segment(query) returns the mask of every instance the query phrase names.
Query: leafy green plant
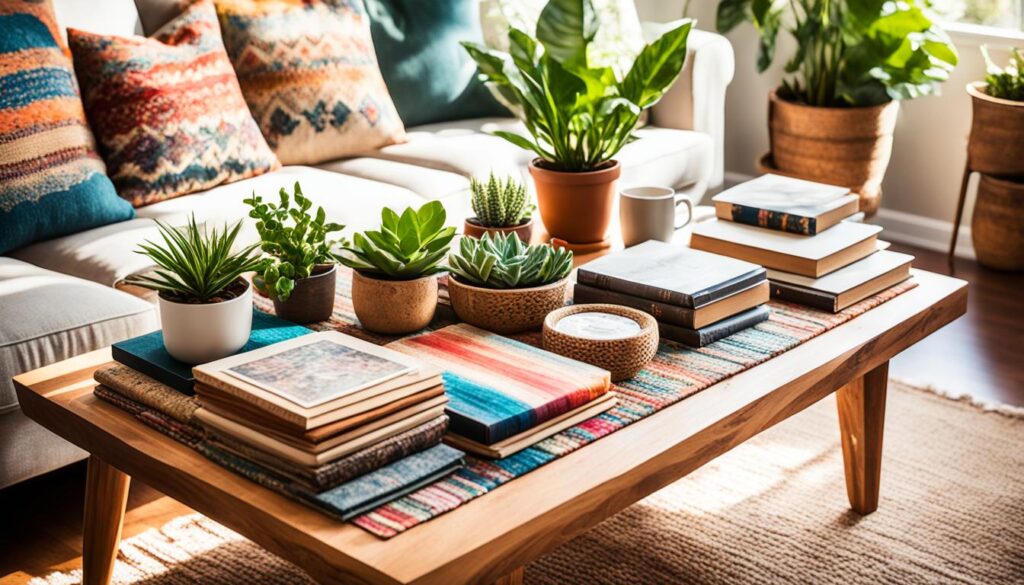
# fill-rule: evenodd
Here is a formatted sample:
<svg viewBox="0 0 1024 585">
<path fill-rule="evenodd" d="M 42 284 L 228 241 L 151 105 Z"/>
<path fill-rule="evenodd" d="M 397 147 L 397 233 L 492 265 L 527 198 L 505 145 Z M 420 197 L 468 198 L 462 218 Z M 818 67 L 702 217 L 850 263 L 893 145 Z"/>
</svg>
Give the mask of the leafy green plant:
<svg viewBox="0 0 1024 585">
<path fill-rule="evenodd" d="M 504 289 L 530 288 L 552 283 L 567 277 L 572 269 L 573 252 L 566 249 L 555 249 L 548 244 L 526 245 L 513 233 L 499 234 L 492 237 L 488 232 L 480 238 L 465 237 L 460 240 L 459 252 L 449 255 L 449 269 L 457 279 L 466 283 L 487 288 Z"/>
<path fill-rule="evenodd" d="M 534 208 L 529 202 L 525 186 L 510 176 L 506 177 L 504 181 L 499 180 L 491 173 L 486 183 L 475 178 L 470 181 L 471 195 L 471 205 L 478 221 L 483 227 L 509 227 L 518 225 L 525 219 L 530 217 Z"/>
<path fill-rule="evenodd" d="M 243 273 L 256 270 L 261 262 L 255 244 L 233 252 L 234 245 L 241 226 L 241 221 L 230 228 L 225 224 L 223 230 L 212 229 L 208 232 L 200 228 L 193 214 L 184 227 L 176 228 L 159 221 L 157 223 L 163 244 L 146 240 L 135 252 L 151 258 L 159 266 L 152 273 L 126 278 L 127 283 L 156 291 L 169 300 L 200 303 L 216 302 L 233 298 L 232 286 Z"/>
<path fill-rule="evenodd" d="M 455 231 L 455 227 L 445 227 L 446 213 L 442 203 L 432 200 L 416 210 L 408 207 L 400 216 L 389 208 L 382 209 L 381 230 L 371 230 L 354 234 L 352 245 L 344 247 L 339 260 L 345 265 L 371 277 L 395 280 L 411 280 L 443 271 L 442 261 L 447 253 Z"/>
<path fill-rule="evenodd" d="M 1002 69 L 993 62 L 988 52 L 987 47 L 983 45 L 981 50 L 985 60 L 987 69 L 985 93 L 992 97 L 1016 101 L 1024 101 L 1024 50 L 1012 47 L 1010 63 Z"/>
<path fill-rule="evenodd" d="M 612 67 L 594 67 L 588 62 L 587 49 L 598 29 L 598 21 L 591 0 L 550 0 L 541 13 L 534 36 L 511 26 L 509 32 L 510 48 L 508 54 L 475 43 L 463 42 L 465 48 L 478 65 L 482 78 L 510 104 L 532 138 L 505 131 L 494 132 L 516 145 L 535 152 L 550 168 L 563 171 L 588 171 L 600 168 L 613 158 L 623 146 L 634 139 L 633 132 L 642 111 L 654 105 L 678 76 L 686 57 L 686 42 L 692 23 L 687 21 L 644 47 L 626 74 L 620 77 Z"/>
<path fill-rule="evenodd" d="M 344 243 L 344 239 L 328 240 L 328 234 L 344 229 L 343 225 L 326 222 L 326 213 L 322 207 L 318 207 L 315 215 L 309 213 L 313 202 L 303 195 L 300 184 L 295 182 L 292 196 L 282 187 L 279 192 L 279 203 L 266 202 L 254 192 L 252 197 L 243 201 L 252 207 L 249 216 L 256 220 L 256 227 L 261 239 L 260 247 L 267 255 L 260 269 L 264 284 L 269 293 L 283 301 L 288 299 L 294 289 L 296 280 L 310 276 L 316 266 L 336 262 L 336 256 L 332 251 L 333 247 Z"/>
<path fill-rule="evenodd" d="M 955 48 L 945 32 L 932 21 L 931 0 L 796 0 L 787 1 L 756 0 L 720 0 L 717 13 L 717 27 L 720 32 L 728 32 L 744 21 L 752 22 L 760 36 L 757 66 L 758 72 L 765 72 L 774 60 L 778 33 L 785 28 L 796 40 L 797 48 L 785 65 L 785 72 L 792 75 L 783 81 L 779 96 L 785 99 L 814 106 L 870 106 L 937 93 L 939 84 L 947 79 L 958 59 Z"/>
</svg>

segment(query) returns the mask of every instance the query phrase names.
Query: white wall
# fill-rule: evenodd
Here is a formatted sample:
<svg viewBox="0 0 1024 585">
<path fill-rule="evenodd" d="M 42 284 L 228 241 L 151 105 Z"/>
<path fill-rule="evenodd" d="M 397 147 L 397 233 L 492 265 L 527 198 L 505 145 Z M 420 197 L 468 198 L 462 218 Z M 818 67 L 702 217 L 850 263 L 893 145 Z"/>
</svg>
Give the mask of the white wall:
<svg viewBox="0 0 1024 585">
<path fill-rule="evenodd" d="M 960 55 L 960 63 L 942 89 L 942 95 L 902 102 L 892 159 L 883 186 L 882 210 L 877 218 L 892 235 L 902 235 L 905 242 L 934 247 L 948 240 L 966 155 L 966 139 L 970 128 L 971 102 L 964 90 L 966 83 L 984 78 L 985 68 L 978 46 L 986 41 L 997 63 L 1006 63 L 1010 41 L 986 40 L 969 34 L 952 33 Z M 775 66 L 763 75 L 758 75 L 755 66 L 757 38 L 752 26 L 745 23 L 728 35 L 736 53 L 736 75 L 727 92 L 725 162 L 726 173 L 756 175 L 755 160 L 768 150 L 767 119 L 767 93 L 779 84 L 782 64 L 793 46 L 786 34 L 782 33 Z M 682 16 L 683 0 L 635 0 L 642 20 L 672 20 Z M 699 28 L 713 31 L 717 0 L 691 0 L 690 16 L 697 19 Z M 969 199 L 964 225 L 969 225 L 972 199 Z M 1014 41 L 1017 46 L 1024 46 L 1024 41 Z"/>
</svg>

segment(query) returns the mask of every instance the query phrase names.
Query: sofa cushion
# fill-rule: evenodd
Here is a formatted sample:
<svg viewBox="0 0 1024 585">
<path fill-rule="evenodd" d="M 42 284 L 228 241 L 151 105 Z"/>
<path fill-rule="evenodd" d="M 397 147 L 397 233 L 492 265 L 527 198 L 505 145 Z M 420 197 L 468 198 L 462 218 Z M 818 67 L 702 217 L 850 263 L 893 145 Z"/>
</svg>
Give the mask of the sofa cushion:
<svg viewBox="0 0 1024 585">
<path fill-rule="evenodd" d="M 0 340 L 0 413 L 16 408 L 17 402 L 11 377 L 18 374 L 83 353 L 107 346 L 117 341 L 154 330 L 159 326 L 155 308 L 150 304 L 125 293 L 91 282 L 46 270 L 12 258 L 0 257 Z"/>
<path fill-rule="evenodd" d="M 32 242 L 131 218 L 133 213 L 129 205 L 118 199 L 94 146 L 94 139 L 86 120 L 71 64 L 49 3 L 24 0 L 3 0 L 0 4 L 0 165 L 0 254 Z"/>
<path fill-rule="evenodd" d="M 303 2 L 259 2 L 255 0 L 218 0 L 217 7 L 227 49 L 237 72 L 246 99 L 261 129 L 283 164 L 313 164 L 355 154 L 404 139 L 404 129 L 377 65 L 369 24 L 362 2 L 336 2 L 328 0 L 307 0 Z"/>
<path fill-rule="evenodd" d="M 197 220 L 218 225 L 244 219 L 246 224 L 239 236 L 240 242 L 254 242 L 257 238 L 254 225 L 248 217 L 249 207 L 242 201 L 255 191 L 263 196 L 274 196 L 282 186 L 289 188 L 297 181 L 301 182 L 304 194 L 316 204 L 324 206 L 328 219 L 347 225 L 344 235 L 379 225 L 381 207 L 387 206 L 400 210 L 408 206 L 419 206 L 434 196 L 394 185 L 307 167 L 284 167 L 274 172 L 140 208 L 138 219 L 43 242 L 15 251 L 16 258 L 53 270 L 111 286 L 121 282 L 127 276 L 148 270 L 153 264 L 144 256 L 133 253 L 140 242 L 159 237 L 153 218 L 175 225 L 183 225 L 190 213 L 195 213 Z M 439 198 L 445 205 L 451 225 L 460 225 L 468 208 L 468 193 L 455 189 Z"/>
<path fill-rule="evenodd" d="M 68 34 L 88 116 L 98 140 L 111 177 L 121 195 L 137 207 L 264 173 L 279 165 L 249 111 L 222 42 L 213 2 L 202 0 L 160 29 L 154 38 L 107 36 L 71 29 Z"/>
<path fill-rule="evenodd" d="M 453 172 L 379 158 L 359 157 L 334 161 L 317 166 L 321 169 L 398 186 L 418 194 L 426 199 L 446 200 L 453 196 L 468 193 L 470 183 L 467 177 Z"/>
</svg>

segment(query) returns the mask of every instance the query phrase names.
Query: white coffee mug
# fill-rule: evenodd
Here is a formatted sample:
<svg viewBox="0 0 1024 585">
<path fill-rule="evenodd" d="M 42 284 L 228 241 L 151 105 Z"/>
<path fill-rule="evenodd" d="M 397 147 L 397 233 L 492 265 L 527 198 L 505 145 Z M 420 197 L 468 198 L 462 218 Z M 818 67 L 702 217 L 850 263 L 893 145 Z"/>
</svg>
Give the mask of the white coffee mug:
<svg viewBox="0 0 1024 585">
<path fill-rule="evenodd" d="M 624 188 L 620 193 L 620 218 L 621 230 L 624 246 L 629 247 L 650 240 L 671 241 L 675 231 L 683 228 L 689 224 L 693 217 L 693 204 L 686 196 L 677 197 L 674 190 L 668 187 L 649 187 Z M 686 206 L 688 212 L 686 220 L 677 224 L 678 209 L 680 205 Z"/>
</svg>

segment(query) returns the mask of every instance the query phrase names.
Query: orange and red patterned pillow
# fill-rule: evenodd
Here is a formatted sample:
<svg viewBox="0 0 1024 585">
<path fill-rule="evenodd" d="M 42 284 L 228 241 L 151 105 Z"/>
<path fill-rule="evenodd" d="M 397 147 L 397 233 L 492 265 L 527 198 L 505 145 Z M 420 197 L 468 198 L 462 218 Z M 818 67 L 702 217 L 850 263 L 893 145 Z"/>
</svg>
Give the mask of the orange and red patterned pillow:
<svg viewBox="0 0 1024 585">
<path fill-rule="evenodd" d="M 120 195 L 138 207 L 271 171 L 279 164 L 251 115 L 223 45 L 213 2 L 205 0 L 192 5 L 150 38 L 99 35 L 69 28 L 68 37 L 87 113 L 113 181 Z"/>
</svg>

